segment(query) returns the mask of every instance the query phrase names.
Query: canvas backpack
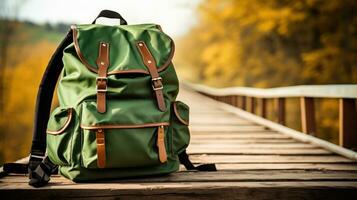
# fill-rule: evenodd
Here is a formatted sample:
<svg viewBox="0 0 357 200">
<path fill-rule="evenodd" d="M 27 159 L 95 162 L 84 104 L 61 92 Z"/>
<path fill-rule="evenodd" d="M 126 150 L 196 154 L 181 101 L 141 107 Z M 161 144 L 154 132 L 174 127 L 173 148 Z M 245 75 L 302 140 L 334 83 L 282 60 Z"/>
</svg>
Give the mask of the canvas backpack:
<svg viewBox="0 0 357 200">
<path fill-rule="evenodd" d="M 188 169 L 215 171 L 215 166 L 211 164 L 193 166 L 185 151 L 190 141 L 189 124 L 189 107 L 184 103 L 176 100 L 179 89 L 179 82 L 172 61 L 175 46 L 173 40 L 161 30 L 160 25 L 150 24 L 128 25 L 118 13 L 104 9 L 91 24 L 79 25 L 73 25 L 63 41 L 59 46 L 49 63 L 40 86 L 37 101 L 33 142 L 28 167 L 30 175 L 30 185 L 41 186 L 47 183 L 51 174 L 57 172 L 57 165 L 60 174 L 76 182 L 83 182 L 153 175 L 169 174 L 178 170 L 180 162 Z M 120 20 L 120 25 L 114 26 L 95 24 L 98 17 L 116 18 Z M 59 105 L 49 114 L 52 97 L 57 82 Z M 10 164 L 7 169 L 12 168 Z"/>
</svg>

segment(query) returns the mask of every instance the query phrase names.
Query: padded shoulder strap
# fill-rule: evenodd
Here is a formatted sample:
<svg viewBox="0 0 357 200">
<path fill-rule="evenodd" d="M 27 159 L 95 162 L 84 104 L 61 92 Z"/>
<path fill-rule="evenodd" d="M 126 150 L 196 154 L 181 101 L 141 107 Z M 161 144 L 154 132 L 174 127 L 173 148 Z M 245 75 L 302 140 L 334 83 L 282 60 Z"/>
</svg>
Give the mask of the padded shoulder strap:
<svg viewBox="0 0 357 200">
<path fill-rule="evenodd" d="M 63 51 L 67 46 L 73 42 L 72 34 L 72 30 L 69 31 L 56 50 L 52 56 L 49 62 L 42 78 L 41 84 L 40 84 L 37 96 L 35 112 L 34 121 L 33 139 L 31 149 L 29 164 L 29 170 L 31 171 L 35 170 L 37 166 L 41 163 L 45 155 L 46 149 L 46 132 L 53 95 L 58 78 L 63 68 L 63 64 L 62 59 L 63 55 Z"/>
</svg>

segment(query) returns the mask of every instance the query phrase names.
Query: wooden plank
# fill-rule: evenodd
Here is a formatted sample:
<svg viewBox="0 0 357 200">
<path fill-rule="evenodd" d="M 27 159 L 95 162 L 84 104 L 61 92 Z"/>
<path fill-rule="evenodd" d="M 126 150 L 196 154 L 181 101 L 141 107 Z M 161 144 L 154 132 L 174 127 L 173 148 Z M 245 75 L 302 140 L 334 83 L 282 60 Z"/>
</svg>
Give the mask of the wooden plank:
<svg viewBox="0 0 357 200">
<path fill-rule="evenodd" d="M 224 132 L 217 131 L 211 130 L 213 131 L 199 130 L 191 130 L 194 128 L 190 128 L 191 131 L 190 132 L 192 136 L 197 135 L 207 134 L 208 135 L 227 135 L 225 134 L 238 135 L 236 136 L 242 135 L 249 134 L 253 136 L 253 139 L 255 135 L 260 135 L 264 134 L 269 135 L 273 135 L 283 137 L 285 136 L 281 134 L 280 133 L 269 130 L 256 130 L 258 131 L 251 130 L 247 129 L 249 130 L 234 131 Z"/>
<path fill-rule="evenodd" d="M 262 148 L 258 149 L 252 148 L 232 148 L 226 147 L 213 149 L 201 147 L 191 146 L 186 150 L 191 154 L 210 154 L 231 155 L 299 155 L 297 156 L 306 155 L 331 155 L 332 153 L 323 149 L 276 149 Z"/>
<path fill-rule="evenodd" d="M 247 120 L 242 120 L 238 118 L 217 118 L 213 116 L 209 117 L 204 117 L 200 118 L 194 117 L 191 115 L 190 122 L 190 126 L 193 126 L 197 124 L 211 124 L 213 123 L 221 125 L 221 124 L 228 125 L 236 124 L 237 125 L 252 125 L 255 124 Z"/>
<path fill-rule="evenodd" d="M 325 171 L 329 170 L 340 171 L 357 171 L 357 164 L 331 164 L 317 163 L 319 164 L 313 163 L 292 163 L 294 164 L 288 163 L 262 163 L 258 164 L 242 163 L 238 163 L 236 164 L 216 164 L 217 169 L 220 170 L 282 170 L 280 169 L 287 170 L 301 169 L 306 170 L 318 170 Z M 185 171 L 184 167 L 182 165 L 180 169 L 180 170 Z"/>
<path fill-rule="evenodd" d="M 207 110 L 194 110 L 190 109 L 190 114 L 191 116 L 200 115 L 206 115 L 210 116 L 219 115 L 226 115 L 227 113 L 220 110 L 219 111 Z"/>
<path fill-rule="evenodd" d="M 279 139 L 281 138 L 273 139 L 253 139 L 239 139 L 235 138 L 237 139 L 221 139 L 220 138 L 219 143 L 232 144 L 283 144 L 281 143 L 286 144 L 296 143 L 296 140 L 288 139 Z M 190 140 L 190 145 L 205 143 L 206 144 L 217 143 L 217 139 L 215 138 L 205 138 L 195 139 L 197 138 Z"/>
<path fill-rule="evenodd" d="M 303 132 L 307 134 L 314 135 L 315 135 L 316 131 L 315 113 L 314 102 L 313 98 L 307 97 L 302 97 L 301 96 L 300 101 L 301 118 L 302 132 Z"/>
<path fill-rule="evenodd" d="M 290 155 L 236 155 L 191 155 L 190 158 L 194 163 L 357 163 L 357 162 L 343 157 L 334 155 L 324 156 L 318 156 L 314 155 L 310 156 L 302 155 L 300 156 Z"/>
<path fill-rule="evenodd" d="M 227 113 L 218 113 L 213 117 L 220 118 L 236 118 L 234 115 L 234 114 L 226 112 Z M 206 117 L 208 116 L 204 113 L 195 113 L 194 117 L 199 118 Z M 211 115 L 210 117 L 212 117 Z"/>
<path fill-rule="evenodd" d="M 191 136 L 191 138 L 196 140 L 203 139 L 250 139 L 287 139 L 291 138 L 285 135 L 284 135 L 273 133 L 265 132 L 267 133 L 261 132 L 263 133 L 249 133 L 251 132 L 243 133 L 243 132 L 238 134 L 234 133 L 220 133 L 222 134 L 217 133 L 197 132 L 193 132 Z"/>
<path fill-rule="evenodd" d="M 218 126 L 214 125 L 210 124 L 212 125 L 198 125 L 190 127 L 190 130 L 194 132 L 217 132 L 221 133 L 230 132 L 237 132 L 248 131 L 252 132 L 257 131 L 262 131 L 266 130 L 266 128 L 262 126 L 253 125 L 239 126 L 232 125 Z"/>
<path fill-rule="evenodd" d="M 116 183 L 102 184 L 98 183 L 88 184 L 74 184 L 61 178 L 55 178 L 49 186 L 33 190 L 27 185 L 25 177 L 22 177 L 23 182 L 18 183 L 15 187 L 0 185 L 2 196 L 18 198 L 19 199 L 52 199 L 55 197 L 59 199 L 121 199 L 194 199 L 253 199 L 257 200 L 264 199 L 322 199 L 326 200 L 343 198 L 348 200 L 357 198 L 357 181 L 347 181 L 343 182 L 335 181 L 263 181 L 255 181 L 249 182 L 241 181 L 211 182 L 154 182 L 140 183 L 136 182 L 128 183 Z"/>
<path fill-rule="evenodd" d="M 323 171 L 316 171 L 294 170 L 254 170 L 244 171 L 240 170 L 238 174 L 235 170 L 230 171 L 228 170 L 223 170 L 218 172 L 213 172 L 181 171 L 165 176 L 154 177 L 146 178 L 124 179 L 120 179 L 111 181 L 117 183 L 141 183 L 166 182 L 164 183 L 173 182 L 214 182 L 221 181 L 219 182 L 234 181 L 242 181 L 246 182 L 251 181 L 357 181 L 357 171 L 346 171 L 342 172 L 338 171 L 330 171 L 327 173 Z M 6 181 L 9 182 L 14 181 L 14 178 Z"/>
<path fill-rule="evenodd" d="M 304 149 L 308 150 L 313 149 L 321 149 L 320 147 L 306 143 L 297 143 L 299 142 L 294 143 L 290 143 L 264 144 L 240 144 L 224 143 L 221 141 L 212 142 L 208 143 L 204 143 L 199 141 L 194 142 L 196 143 L 192 143 L 188 146 L 196 148 L 224 148 L 233 149 L 231 148 L 248 149 L 250 148 L 255 149 Z"/>
<path fill-rule="evenodd" d="M 308 177 L 304 179 L 298 176 L 307 173 L 302 170 L 284 170 L 283 176 L 278 177 L 294 178 L 294 180 L 288 182 L 275 179 L 272 175 L 276 175 L 276 170 L 259 170 L 255 171 L 242 171 L 241 175 L 235 171 L 225 171 L 220 178 L 222 179 L 226 179 L 227 175 L 236 174 L 235 177 L 230 177 L 229 180 L 223 182 L 213 181 L 205 181 L 213 176 L 203 177 L 206 174 L 217 174 L 217 172 L 199 172 L 181 171 L 167 176 L 142 179 L 133 179 L 111 180 L 106 181 L 106 184 L 100 183 L 77 183 L 75 184 L 69 180 L 59 175 L 53 175 L 52 180 L 49 185 L 44 187 L 35 189 L 28 185 L 28 177 L 12 175 L 3 178 L 4 182 L 0 182 L 0 191 L 24 189 L 35 191 L 41 191 L 52 189 L 59 191 L 63 189 L 139 189 L 143 190 L 147 189 L 172 188 L 188 188 L 193 187 L 197 189 L 205 186 L 218 184 L 226 186 L 232 185 L 230 186 L 263 187 L 279 187 L 286 185 L 292 184 L 291 186 L 304 188 L 314 186 L 328 186 L 332 187 L 337 185 L 357 188 L 357 181 L 353 181 L 356 177 L 356 172 L 354 171 L 347 172 L 347 175 L 352 175 L 348 181 L 343 181 L 339 182 L 330 179 L 335 179 L 337 175 L 342 172 L 333 171 L 332 175 L 329 175 L 324 172 L 313 172 L 314 176 L 313 179 L 320 179 L 312 182 Z M 259 186 L 256 184 L 263 181 L 266 176 L 268 178 L 267 182 L 273 181 L 277 184 L 263 184 Z M 255 176 L 251 178 L 260 181 L 249 181 L 250 179 L 245 179 L 243 178 L 252 174 Z M 182 178 L 174 180 L 180 175 L 184 175 L 186 179 Z M 261 173 L 265 176 L 261 179 L 258 177 Z M 195 180 L 191 180 L 190 176 L 195 177 Z M 321 179 L 331 180 L 321 182 Z M 273 172 L 271 176 L 267 172 Z"/>
<path fill-rule="evenodd" d="M 357 115 L 355 99 L 340 99 L 339 102 L 339 122 L 340 120 L 339 129 L 339 144 L 344 147 L 353 149 L 357 150 Z"/>
</svg>

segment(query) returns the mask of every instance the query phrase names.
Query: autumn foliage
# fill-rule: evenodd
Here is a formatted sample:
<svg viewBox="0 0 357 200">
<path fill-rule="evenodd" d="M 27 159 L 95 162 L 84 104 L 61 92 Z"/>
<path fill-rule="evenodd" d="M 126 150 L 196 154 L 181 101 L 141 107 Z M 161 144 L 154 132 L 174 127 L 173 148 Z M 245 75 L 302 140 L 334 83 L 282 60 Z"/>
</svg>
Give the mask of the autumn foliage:
<svg viewBox="0 0 357 200">
<path fill-rule="evenodd" d="M 357 83 L 357 2 L 353 0 L 299 0 L 295 1 L 285 0 L 270 0 L 266 1 L 258 0 L 227 0 L 223 1 L 215 0 L 207 0 L 202 2 L 198 10 L 199 20 L 196 26 L 180 41 L 177 61 L 182 68 L 183 72 L 188 71 L 186 78 L 215 86 L 235 86 L 272 87 L 303 84 L 324 84 Z"/>
<path fill-rule="evenodd" d="M 0 147 L 1 157 L 0 163 L 6 161 L 10 162 L 28 155 L 30 149 L 32 137 L 34 110 L 37 91 L 43 73 L 48 61 L 56 46 L 56 44 L 43 41 L 37 43 L 20 46 L 15 46 L 11 47 L 9 54 L 10 57 L 19 59 L 15 65 L 6 68 L 5 75 L 6 84 L 5 87 L 6 88 L 5 92 L 6 96 L 3 111 L 4 113 L 0 119 L 1 129 Z"/>
</svg>

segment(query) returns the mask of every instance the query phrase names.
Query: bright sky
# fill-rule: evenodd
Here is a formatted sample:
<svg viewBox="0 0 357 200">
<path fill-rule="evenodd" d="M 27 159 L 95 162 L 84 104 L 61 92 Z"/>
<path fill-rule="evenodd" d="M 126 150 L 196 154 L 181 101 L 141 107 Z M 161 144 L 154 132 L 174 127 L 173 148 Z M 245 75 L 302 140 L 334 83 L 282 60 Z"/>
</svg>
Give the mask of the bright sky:
<svg viewBox="0 0 357 200">
<path fill-rule="evenodd" d="M 23 4 L 19 7 L 18 18 L 21 19 L 25 19 L 36 22 L 41 23 L 49 22 L 54 23 L 58 22 L 75 23 L 90 23 L 98 14 L 103 9 L 107 9 L 119 12 L 127 21 L 129 24 L 146 23 L 155 23 L 160 24 L 165 32 L 173 36 L 179 36 L 187 32 L 196 22 L 196 6 L 203 0 L 23 0 Z"/>
</svg>

